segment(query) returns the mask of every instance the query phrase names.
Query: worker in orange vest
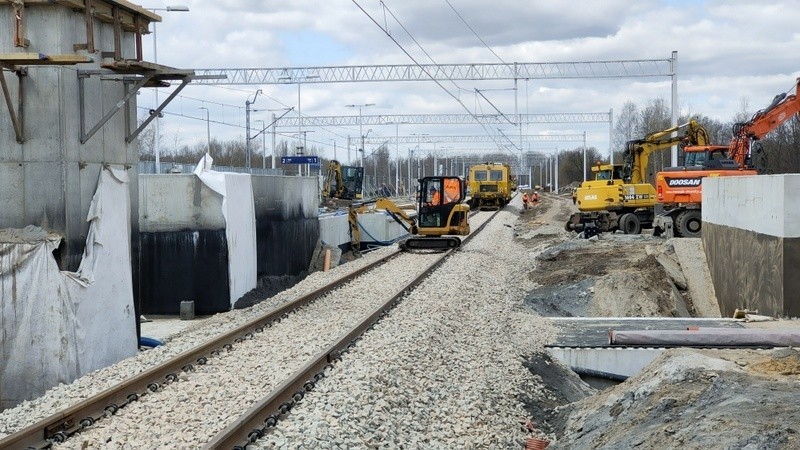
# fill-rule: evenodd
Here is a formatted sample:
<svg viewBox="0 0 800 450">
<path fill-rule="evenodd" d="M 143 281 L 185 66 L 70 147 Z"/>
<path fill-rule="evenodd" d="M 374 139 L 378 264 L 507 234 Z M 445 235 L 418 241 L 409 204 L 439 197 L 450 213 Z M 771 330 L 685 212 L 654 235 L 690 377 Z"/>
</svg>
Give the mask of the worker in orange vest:
<svg viewBox="0 0 800 450">
<path fill-rule="evenodd" d="M 523 193 L 522 201 L 523 203 L 523 209 L 526 210 L 528 209 L 528 195 L 527 193 Z"/>
<path fill-rule="evenodd" d="M 538 191 L 534 191 L 531 196 L 531 202 L 534 203 L 538 203 L 539 198 Z"/>
</svg>

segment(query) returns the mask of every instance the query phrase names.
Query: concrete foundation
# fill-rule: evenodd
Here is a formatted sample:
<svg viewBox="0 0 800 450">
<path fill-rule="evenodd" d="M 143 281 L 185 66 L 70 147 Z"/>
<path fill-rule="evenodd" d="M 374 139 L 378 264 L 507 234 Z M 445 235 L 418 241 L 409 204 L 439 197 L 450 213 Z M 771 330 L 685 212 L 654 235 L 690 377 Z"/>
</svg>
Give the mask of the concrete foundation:
<svg viewBox="0 0 800 450">
<path fill-rule="evenodd" d="M 703 227 L 702 238 L 722 316 L 731 317 L 736 309 L 758 310 L 760 315 L 800 317 L 800 279 L 795 272 L 800 262 L 800 202 L 796 195 L 800 190 L 800 174 L 737 177 L 708 178 L 703 181 Z"/>
</svg>

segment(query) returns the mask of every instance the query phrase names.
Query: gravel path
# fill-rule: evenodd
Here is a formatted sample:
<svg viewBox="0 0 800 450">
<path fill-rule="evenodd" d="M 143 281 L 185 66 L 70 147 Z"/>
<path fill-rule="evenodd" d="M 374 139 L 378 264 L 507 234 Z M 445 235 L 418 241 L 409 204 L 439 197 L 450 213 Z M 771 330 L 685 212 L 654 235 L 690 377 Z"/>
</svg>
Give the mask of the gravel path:
<svg viewBox="0 0 800 450">
<path fill-rule="evenodd" d="M 527 279 L 528 250 L 514 243 L 512 226 L 517 217 L 513 211 L 501 211 L 491 225 L 444 264 L 358 343 L 333 370 L 278 426 L 274 432 L 257 443 L 255 448 L 521 448 L 528 434 L 522 425 L 527 416 L 520 398 L 541 387 L 537 378 L 523 367 L 523 357 L 553 337 L 553 328 L 522 308 L 522 298 L 530 283 Z"/>
</svg>

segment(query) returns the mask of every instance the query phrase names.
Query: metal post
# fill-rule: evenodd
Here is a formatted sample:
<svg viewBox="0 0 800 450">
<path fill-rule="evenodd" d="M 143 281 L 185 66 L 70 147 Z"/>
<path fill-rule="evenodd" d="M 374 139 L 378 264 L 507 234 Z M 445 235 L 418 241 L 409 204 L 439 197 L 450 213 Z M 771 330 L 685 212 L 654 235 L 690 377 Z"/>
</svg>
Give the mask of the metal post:
<svg viewBox="0 0 800 450">
<path fill-rule="evenodd" d="M 160 174 L 160 142 L 159 115 L 156 114 L 154 129 L 154 142 L 155 164 L 155 173 Z M 154 62 L 157 65 L 157 28 L 156 26 L 157 22 L 153 21 L 153 40 Z M 158 87 L 154 87 L 155 99 L 155 106 L 154 110 L 157 110 L 159 105 L 159 99 L 158 94 L 159 92 Z"/>
<path fill-rule="evenodd" d="M 159 116 L 157 114 L 155 118 L 154 137 L 154 144 L 155 162 L 156 166 L 155 171 L 156 174 L 160 173 L 160 139 Z M 188 6 L 178 5 L 171 5 L 164 8 L 147 8 L 148 10 L 153 11 L 180 12 L 188 12 L 189 10 Z M 157 22 L 153 21 L 153 41 L 154 63 L 158 65 L 157 52 Z M 154 88 L 155 98 L 155 110 L 157 110 L 159 106 L 158 88 Z"/>
<path fill-rule="evenodd" d="M 609 160 L 610 164 L 614 164 L 613 138 L 613 107 L 609 111 Z"/>
<path fill-rule="evenodd" d="M 206 114 L 207 130 L 207 153 L 210 157 L 210 149 L 211 151 L 210 142 L 210 118 L 209 111 L 207 107 L 201 107 L 197 109 L 200 109 L 205 110 Z"/>
<path fill-rule="evenodd" d="M 263 93 L 261 89 L 258 89 L 255 93 L 254 98 L 252 102 L 246 99 L 246 152 L 245 159 L 246 157 L 245 165 L 248 170 L 252 169 L 251 160 L 251 147 L 250 140 L 251 142 L 250 113 L 251 111 L 250 106 L 255 103 L 259 93 Z"/>
<path fill-rule="evenodd" d="M 587 165 L 586 144 L 586 133 L 584 130 L 583 135 L 583 181 L 587 181 L 587 174 L 586 176 L 587 169 Z"/>
<path fill-rule="evenodd" d="M 399 191 L 399 181 L 400 177 L 399 176 L 400 165 L 399 142 L 399 122 L 396 126 L 396 152 L 395 185 L 395 195 L 398 195 Z"/>
<path fill-rule="evenodd" d="M 276 168 L 275 164 L 276 164 L 275 160 L 276 156 L 275 157 L 276 145 L 276 127 L 277 126 L 273 125 L 272 130 L 272 141 L 271 168 L 274 169 Z M 274 124 L 276 120 L 276 117 L 274 113 L 272 115 L 272 123 Z"/>
<path fill-rule="evenodd" d="M 413 154 L 413 150 L 410 148 L 408 149 L 409 153 L 408 161 L 407 167 L 408 165 L 408 171 L 407 175 L 408 179 L 407 183 L 407 192 L 410 193 L 411 191 L 411 181 L 412 177 L 411 172 L 411 162 Z"/>
<path fill-rule="evenodd" d="M 265 169 L 266 165 L 265 163 L 266 161 L 266 148 L 265 143 L 266 143 L 265 139 L 266 127 L 265 121 L 258 119 L 260 120 L 256 120 L 256 122 L 261 122 L 261 126 L 262 126 L 260 133 L 262 134 L 262 169 Z"/>
<path fill-rule="evenodd" d="M 673 51 L 671 60 L 672 99 L 671 97 L 672 119 L 671 127 L 676 127 L 678 123 L 678 110 L 677 99 L 678 95 L 677 86 L 677 51 Z M 671 147 L 671 166 L 678 166 L 678 149 L 677 144 Z M 677 136 L 677 131 L 672 133 L 672 137 Z"/>
</svg>

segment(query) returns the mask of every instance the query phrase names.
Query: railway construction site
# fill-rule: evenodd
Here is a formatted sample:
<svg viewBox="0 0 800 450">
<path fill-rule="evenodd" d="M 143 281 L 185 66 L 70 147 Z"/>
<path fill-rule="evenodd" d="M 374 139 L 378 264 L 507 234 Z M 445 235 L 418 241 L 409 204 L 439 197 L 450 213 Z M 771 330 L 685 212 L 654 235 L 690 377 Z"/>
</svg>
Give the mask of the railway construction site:
<svg viewBox="0 0 800 450">
<path fill-rule="evenodd" d="M 794 397 L 800 373 L 800 357 L 792 347 L 763 345 L 723 348 L 713 345 L 649 345 L 658 355 L 635 373 L 623 377 L 612 369 L 585 370 L 557 358 L 559 346 L 618 353 L 604 358 L 616 361 L 641 345 L 610 346 L 609 329 L 646 329 L 705 326 L 741 329 L 792 329 L 796 321 L 746 322 L 720 318 L 700 239 L 667 240 L 646 235 L 601 234 L 588 240 L 565 230 L 563 224 L 574 209 L 568 195 L 544 194 L 535 206 L 524 211 L 518 195 L 502 211 L 473 213 L 472 232 L 459 249 L 443 253 L 399 253 L 393 245 L 325 272 L 316 272 L 290 288 L 246 308 L 207 317 L 166 336 L 163 345 L 49 390 L 45 395 L 0 413 L 0 448 L 56 445 L 52 448 L 152 449 L 157 448 L 350 448 L 545 448 L 699 448 L 796 448 L 799 408 Z M 55 437 L 42 443 L 43 432 Z"/>
</svg>

